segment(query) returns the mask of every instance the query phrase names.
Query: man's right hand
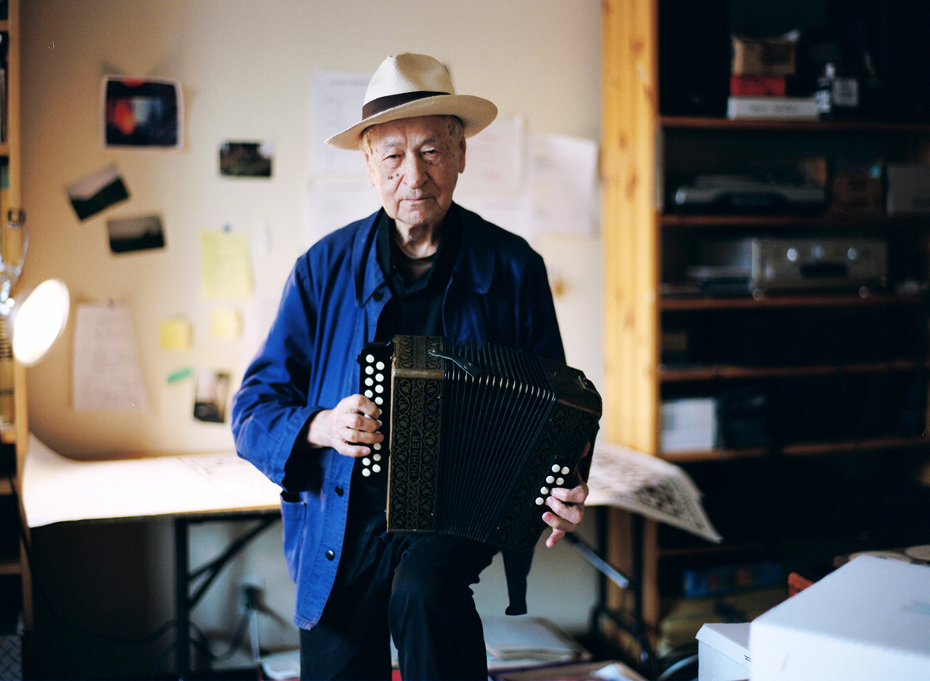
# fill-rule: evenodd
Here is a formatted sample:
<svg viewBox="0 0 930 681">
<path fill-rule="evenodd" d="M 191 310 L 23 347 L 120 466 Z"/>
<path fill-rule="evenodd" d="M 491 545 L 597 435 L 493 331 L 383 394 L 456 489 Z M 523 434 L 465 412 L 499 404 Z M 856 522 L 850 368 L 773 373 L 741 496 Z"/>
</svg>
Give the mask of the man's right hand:
<svg viewBox="0 0 930 681">
<path fill-rule="evenodd" d="M 344 456 L 361 457 L 371 454 L 368 445 L 383 442 L 384 435 L 376 430 L 382 425 L 379 419 L 382 412 L 372 401 L 359 394 L 343 398 L 334 409 L 318 411 L 310 421 L 307 438 L 312 447 L 331 447 Z"/>
</svg>

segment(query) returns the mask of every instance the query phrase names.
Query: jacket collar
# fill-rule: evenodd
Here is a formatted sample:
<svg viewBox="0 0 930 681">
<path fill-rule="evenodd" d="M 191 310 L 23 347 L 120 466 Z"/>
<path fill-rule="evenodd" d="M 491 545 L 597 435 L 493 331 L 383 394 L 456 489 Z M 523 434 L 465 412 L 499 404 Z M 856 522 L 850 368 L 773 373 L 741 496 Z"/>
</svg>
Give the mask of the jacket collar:
<svg viewBox="0 0 930 681">
<path fill-rule="evenodd" d="M 480 216 L 453 203 L 449 212 L 455 211 L 460 228 L 464 230 L 461 249 L 452 274 L 465 286 L 478 294 L 488 293 L 493 272 L 495 247 L 492 232 Z M 383 208 L 363 220 L 355 234 L 352 256 L 352 268 L 358 306 L 364 306 L 373 297 L 377 300 L 389 295 L 386 277 L 378 262 L 376 238 L 378 218 Z"/>
</svg>

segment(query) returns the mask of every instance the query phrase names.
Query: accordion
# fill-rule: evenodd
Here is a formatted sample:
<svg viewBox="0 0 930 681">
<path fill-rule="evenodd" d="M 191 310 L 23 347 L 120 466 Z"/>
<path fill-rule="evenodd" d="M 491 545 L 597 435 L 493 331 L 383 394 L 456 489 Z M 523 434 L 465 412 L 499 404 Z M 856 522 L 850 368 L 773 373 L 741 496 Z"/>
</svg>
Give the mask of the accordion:
<svg viewBox="0 0 930 681">
<path fill-rule="evenodd" d="M 392 532 L 437 532 L 461 536 L 529 555 L 546 525 L 542 520 L 545 498 L 553 487 L 577 485 L 572 477 L 587 442 L 593 442 L 601 413 L 601 399 L 593 384 L 577 369 L 519 350 L 498 345 L 451 341 L 442 337 L 396 336 L 388 343 L 369 343 L 359 356 L 361 391 L 382 409 L 381 430 L 385 437 L 362 462 L 361 474 L 373 479 L 387 474 L 387 526 Z"/>
</svg>

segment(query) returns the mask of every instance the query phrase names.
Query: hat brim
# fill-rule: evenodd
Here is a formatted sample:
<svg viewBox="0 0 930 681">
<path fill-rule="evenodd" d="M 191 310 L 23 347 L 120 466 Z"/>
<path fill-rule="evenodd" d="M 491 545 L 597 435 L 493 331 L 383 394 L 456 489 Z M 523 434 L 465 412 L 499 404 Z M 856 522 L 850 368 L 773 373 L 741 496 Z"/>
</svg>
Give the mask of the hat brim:
<svg viewBox="0 0 930 681">
<path fill-rule="evenodd" d="M 496 106 L 491 102 L 482 98 L 469 95 L 437 95 L 406 103 L 386 110 L 362 120 L 357 124 L 327 139 L 326 144 L 338 148 L 348 150 L 359 150 L 361 146 L 361 137 L 365 129 L 374 125 L 400 119 L 432 115 L 449 115 L 456 116 L 462 121 L 466 138 L 473 136 L 488 126 L 496 118 L 498 111 Z"/>
</svg>

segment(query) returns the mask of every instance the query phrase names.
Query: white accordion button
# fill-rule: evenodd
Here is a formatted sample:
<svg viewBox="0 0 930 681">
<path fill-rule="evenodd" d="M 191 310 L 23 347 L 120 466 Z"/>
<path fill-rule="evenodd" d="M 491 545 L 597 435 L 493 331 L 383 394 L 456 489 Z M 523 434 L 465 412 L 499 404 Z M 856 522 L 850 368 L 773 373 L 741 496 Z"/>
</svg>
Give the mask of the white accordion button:
<svg viewBox="0 0 930 681">
<path fill-rule="evenodd" d="M 373 355 L 371 354 L 367 354 L 365 360 L 366 358 L 366 362 L 370 363 L 374 362 L 375 359 Z"/>
<path fill-rule="evenodd" d="M 543 505 L 545 500 L 541 497 L 537 497 L 535 501 L 536 505 L 539 506 Z"/>
<path fill-rule="evenodd" d="M 365 380 L 365 385 L 368 386 L 372 386 L 374 383 L 373 379 L 371 377 L 367 377 Z"/>
<path fill-rule="evenodd" d="M 380 462 L 381 458 L 381 455 L 376 453 L 372 456 L 372 459 L 376 462 Z"/>
<path fill-rule="evenodd" d="M 557 464 L 553 464 L 551 469 L 553 473 L 558 473 L 560 469 L 560 466 Z"/>
<path fill-rule="evenodd" d="M 563 485 L 564 483 L 564 479 L 560 477 L 556 481 L 556 485 L 559 486 Z"/>
<path fill-rule="evenodd" d="M 570 473 L 570 469 L 567 467 L 563 467 L 561 470 L 561 471 L 563 475 L 567 475 Z"/>
<path fill-rule="evenodd" d="M 366 468 L 363 468 L 361 472 L 364 477 L 367 477 L 371 475 L 371 473 L 370 469 Z"/>
<path fill-rule="evenodd" d="M 373 472 L 375 473 L 379 473 L 381 470 L 381 468 L 379 464 L 374 464 L 372 467 Z"/>
<path fill-rule="evenodd" d="M 366 390 L 365 393 L 365 397 L 371 399 L 374 395 L 373 391 L 369 390 Z"/>
<path fill-rule="evenodd" d="M 550 490 L 548 488 L 544 487 L 543 486 L 540 490 L 540 494 L 544 495 L 548 495 Z"/>
<path fill-rule="evenodd" d="M 379 393 L 383 393 L 384 389 L 383 385 L 379 384 L 375 386 L 375 392 L 381 394 Z"/>
<path fill-rule="evenodd" d="M 370 375 L 374 374 L 374 369 L 370 366 L 366 366 L 365 369 L 366 374 Z"/>
<path fill-rule="evenodd" d="M 376 443 L 374 444 L 373 445 L 373 449 L 377 451 L 379 451 L 382 447 L 381 443 Z"/>
<path fill-rule="evenodd" d="M 371 460 L 367 457 L 364 457 L 362 461 L 363 465 L 368 466 L 371 464 Z"/>
<path fill-rule="evenodd" d="M 385 364 L 381 361 L 378 361 L 375 366 L 380 371 L 384 369 L 385 368 Z"/>
<path fill-rule="evenodd" d="M 379 382 L 379 383 L 384 381 L 384 375 L 380 373 L 379 373 L 375 375 L 375 380 Z"/>
<path fill-rule="evenodd" d="M 551 475 L 546 477 L 546 483 L 550 484 L 550 485 L 554 483 L 555 482 L 555 478 Z"/>
<path fill-rule="evenodd" d="M 377 405 L 379 405 L 383 404 L 383 399 L 379 396 L 374 400 Z"/>
</svg>

